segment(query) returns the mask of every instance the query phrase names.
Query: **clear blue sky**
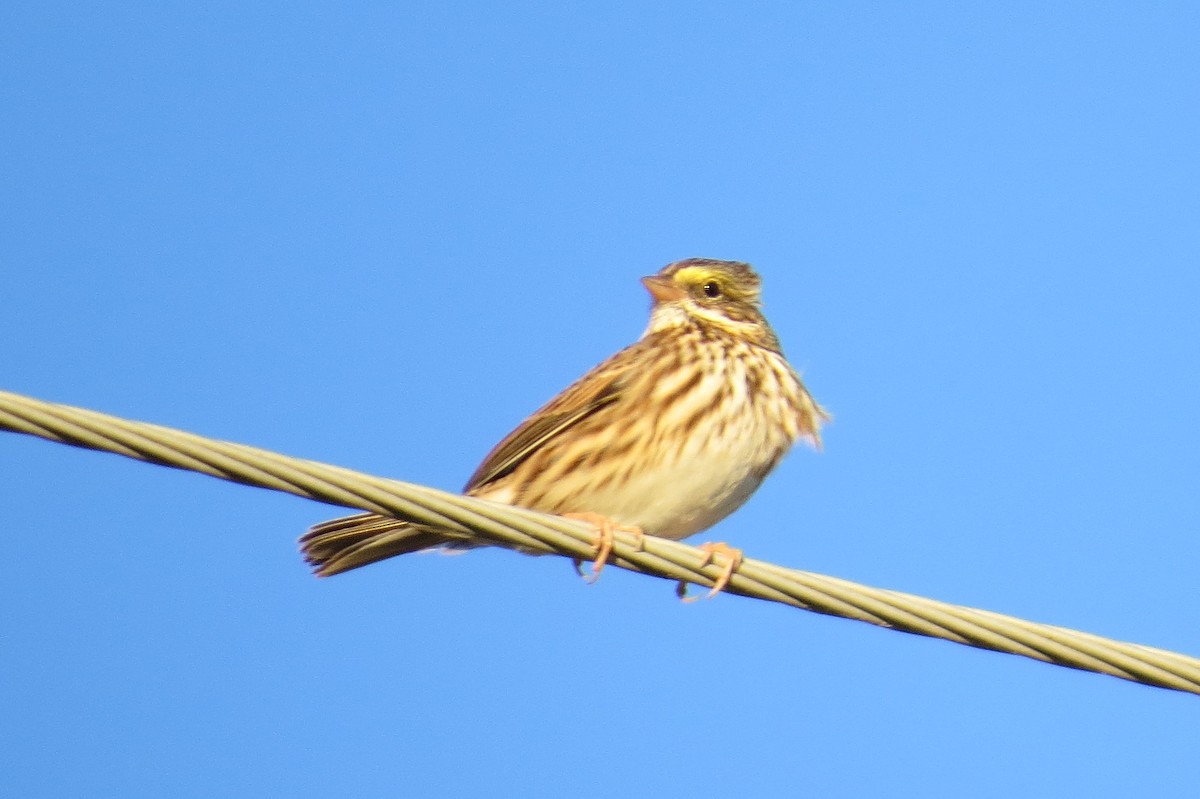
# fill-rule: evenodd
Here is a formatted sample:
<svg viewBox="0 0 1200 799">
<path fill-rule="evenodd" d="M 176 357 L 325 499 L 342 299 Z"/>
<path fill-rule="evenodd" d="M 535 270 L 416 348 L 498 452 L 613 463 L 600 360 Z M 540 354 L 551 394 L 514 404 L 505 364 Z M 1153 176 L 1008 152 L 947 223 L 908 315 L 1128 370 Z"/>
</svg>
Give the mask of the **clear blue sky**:
<svg viewBox="0 0 1200 799">
<path fill-rule="evenodd" d="M 497 439 L 570 380 L 641 333 L 649 303 L 637 278 L 688 255 L 751 260 L 764 275 L 767 312 L 815 395 L 836 414 L 823 454 L 797 450 L 747 506 L 712 532 L 757 558 L 1194 654 L 1200 653 L 1200 11 L 1195 3 L 720 3 L 631 4 L 353 3 L 67 4 L 42 1 L 1 12 L 0 388 L 456 490 Z M 0 436 L 0 794 L 16 797 L 809 795 L 816 796 L 1197 795 L 1197 698 L 737 598 L 681 606 L 666 583 L 612 570 L 587 587 L 564 561 L 497 552 L 409 557 L 323 582 L 311 578 L 295 553 L 295 536 L 339 509 L 7 433 Z"/>
</svg>

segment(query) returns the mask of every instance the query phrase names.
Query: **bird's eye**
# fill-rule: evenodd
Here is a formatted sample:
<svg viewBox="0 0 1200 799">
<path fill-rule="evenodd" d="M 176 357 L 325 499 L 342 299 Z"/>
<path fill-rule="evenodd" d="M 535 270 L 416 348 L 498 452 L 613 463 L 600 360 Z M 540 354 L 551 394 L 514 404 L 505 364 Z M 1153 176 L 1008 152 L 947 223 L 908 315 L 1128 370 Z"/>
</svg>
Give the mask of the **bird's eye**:
<svg viewBox="0 0 1200 799">
<path fill-rule="evenodd" d="M 702 287 L 705 294 L 708 298 L 715 299 L 721 296 L 722 293 L 720 285 L 715 281 L 708 281 Z"/>
</svg>

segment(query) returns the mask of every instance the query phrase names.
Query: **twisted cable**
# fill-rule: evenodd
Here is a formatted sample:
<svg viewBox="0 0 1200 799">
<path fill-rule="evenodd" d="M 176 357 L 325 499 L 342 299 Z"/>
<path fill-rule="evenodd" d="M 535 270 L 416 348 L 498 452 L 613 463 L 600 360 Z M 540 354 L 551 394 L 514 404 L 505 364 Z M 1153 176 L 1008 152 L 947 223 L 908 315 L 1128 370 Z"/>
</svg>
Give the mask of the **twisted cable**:
<svg viewBox="0 0 1200 799">
<path fill-rule="evenodd" d="M 427 525 L 476 542 L 583 560 L 592 558 L 595 533 L 590 526 L 564 518 L 433 489 L 158 426 L 0 391 L 0 429 L 7 430 L 168 466 Z M 746 558 L 724 591 L 984 649 L 1015 654 L 1066 667 L 1097 672 L 1148 685 L 1200 694 L 1200 659 L 1168 651 L 889 590 Z M 625 569 L 683 583 L 711 586 L 722 573 L 722 564 L 710 562 L 705 551 L 679 542 L 647 536 L 639 547 L 634 535 L 617 531 L 610 563 Z"/>
</svg>

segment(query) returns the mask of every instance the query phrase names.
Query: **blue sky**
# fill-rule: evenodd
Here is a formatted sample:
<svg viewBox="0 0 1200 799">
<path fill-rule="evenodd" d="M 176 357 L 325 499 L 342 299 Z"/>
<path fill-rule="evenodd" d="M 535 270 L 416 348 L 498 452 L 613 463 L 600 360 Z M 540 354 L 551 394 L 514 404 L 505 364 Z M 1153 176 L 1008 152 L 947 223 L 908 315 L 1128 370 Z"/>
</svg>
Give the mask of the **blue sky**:
<svg viewBox="0 0 1200 799">
<path fill-rule="evenodd" d="M 3 11 L 0 148 L 0 387 L 455 490 L 496 440 L 563 385 L 641 333 L 649 302 L 637 278 L 689 255 L 751 260 L 764 276 L 767 313 L 814 394 L 836 414 L 822 454 L 798 449 L 744 508 L 708 535 L 774 562 L 1195 654 L 1200 653 L 1200 428 L 1200 149 L 1200 12 L 1193 3 L 334 4 L 41 4 Z M 15 796 L 583 796 L 687 794 L 1192 796 L 1200 783 L 1196 698 L 728 596 L 682 606 L 666 583 L 612 570 L 587 587 L 564 561 L 493 552 L 406 558 L 326 581 L 311 579 L 295 553 L 294 537 L 339 509 L 20 436 L 0 435 L 0 509 L 7 562 L 0 588 L 0 794 Z"/>
</svg>

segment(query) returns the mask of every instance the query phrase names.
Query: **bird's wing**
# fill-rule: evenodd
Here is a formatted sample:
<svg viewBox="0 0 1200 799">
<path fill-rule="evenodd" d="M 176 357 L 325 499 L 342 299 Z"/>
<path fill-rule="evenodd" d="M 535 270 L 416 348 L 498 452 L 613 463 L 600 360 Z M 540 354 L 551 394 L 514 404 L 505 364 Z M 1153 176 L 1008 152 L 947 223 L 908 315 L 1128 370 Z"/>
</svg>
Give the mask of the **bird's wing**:
<svg viewBox="0 0 1200 799">
<path fill-rule="evenodd" d="M 522 462 L 546 443 L 599 410 L 619 400 L 632 364 L 637 361 L 636 353 L 640 344 L 633 344 L 597 366 L 533 414 L 501 441 L 486 457 L 467 483 L 464 492 L 471 492 L 509 474 Z"/>
</svg>

